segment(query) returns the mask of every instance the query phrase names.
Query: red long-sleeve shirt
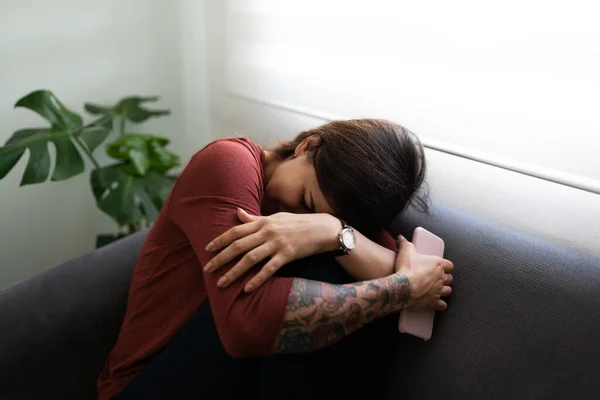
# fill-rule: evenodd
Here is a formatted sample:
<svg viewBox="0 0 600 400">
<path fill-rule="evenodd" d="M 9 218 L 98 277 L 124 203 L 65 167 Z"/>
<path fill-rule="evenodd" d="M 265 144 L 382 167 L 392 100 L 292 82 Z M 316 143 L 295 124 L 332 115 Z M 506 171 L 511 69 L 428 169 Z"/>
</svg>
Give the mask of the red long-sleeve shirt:
<svg viewBox="0 0 600 400">
<path fill-rule="evenodd" d="M 236 211 L 238 207 L 259 216 L 264 194 L 264 156 L 261 148 L 247 139 L 223 139 L 212 143 L 196 154 L 181 174 L 147 237 L 135 268 L 129 292 L 127 309 L 117 342 L 106 361 L 105 368 L 98 380 L 98 395 L 100 400 L 107 400 L 120 392 L 174 336 L 208 296 L 220 339 L 225 349 L 234 357 L 265 356 L 270 354 L 285 313 L 288 295 L 292 285 L 292 278 L 273 277 L 252 293 L 248 294 L 243 291 L 244 284 L 254 275 L 255 271 L 248 273 L 225 289 L 217 288 L 216 281 L 232 267 L 233 262 L 214 273 L 203 273 L 202 267 L 215 255 L 205 250 L 205 246 L 213 239 L 239 223 Z M 380 235 L 377 241 L 391 248 L 396 248 L 390 235 Z"/>
</svg>

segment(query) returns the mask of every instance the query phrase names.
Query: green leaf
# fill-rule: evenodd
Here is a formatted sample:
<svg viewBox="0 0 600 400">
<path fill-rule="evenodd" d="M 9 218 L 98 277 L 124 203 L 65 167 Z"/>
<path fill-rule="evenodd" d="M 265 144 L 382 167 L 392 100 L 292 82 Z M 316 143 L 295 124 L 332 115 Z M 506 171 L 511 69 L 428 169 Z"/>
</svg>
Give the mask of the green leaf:
<svg viewBox="0 0 600 400">
<path fill-rule="evenodd" d="M 85 169 L 85 164 L 78 150 L 74 145 L 70 137 L 66 136 L 53 138 L 52 140 L 56 148 L 57 157 L 55 167 L 52 176 L 52 181 L 58 181 L 67 179 L 84 171 Z M 30 162 L 31 160 L 33 157 L 30 157 Z"/>
<path fill-rule="evenodd" d="M 83 125 L 83 121 L 81 117 L 68 109 L 56 98 L 52 92 L 45 90 L 39 90 L 31 93 L 18 100 L 14 107 L 22 107 L 27 108 L 39 114 L 49 122 L 54 129 L 62 131 L 69 130 L 73 130 L 79 128 Z"/>
<path fill-rule="evenodd" d="M 129 235 L 130 234 L 121 233 L 117 234 L 103 234 L 97 235 L 96 242 L 96 249 L 100 248 L 118 240 L 125 237 Z"/>
<path fill-rule="evenodd" d="M 50 173 L 51 166 L 48 148 L 48 143 L 52 142 L 56 149 L 56 161 L 51 180 L 64 180 L 83 172 L 85 167 L 83 160 L 79 152 L 71 140 L 70 136 L 82 128 L 83 123 L 81 117 L 68 109 L 49 91 L 40 90 L 26 95 L 17 102 L 15 106 L 29 109 L 37 113 L 50 123 L 51 128 L 32 128 L 20 130 L 14 133 L 0 150 L 0 178 L 3 178 L 14 166 L 27 149 L 29 153 L 29 159 L 21 181 L 21 185 L 44 182 Z"/>
<path fill-rule="evenodd" d="M 25 152 L 25 148 L 14 148 L 0 147 L 0 179 L 3 179 L 7 174 L 19 160 L 24 152 Z"/>
<path fill-rule="evenodd" d="M 168 150 L 162 145 L 157 141 L 149 141 L 150 166 L 160 173 L 164 173 L 170 169 L 180 164 L 179 156 L 173 153 Z"/>
<path fill-rule="evenodd" d="M 84 105 L 84 109 L 89 113 L 93 115 L 99 115 L 111 113 L 114 109 L 114 107 L 101 106 L 96 104 L 90 103 L 85 103 Z"/>
<path fill-rule="evenodd" d="M 143 122 L 150 118 L 155 117 L 165 116 L 170 114 L 170 110 L 162 109 L 164 110 L 152 110 L 145 108 L 141 107 L 140 104 L 143 101 L 147 101 L 148 98 L 145 100 L 141 98 L 131 98 L 124 102 L 121 106 L 123 110 L 122 115 L 128 120 L 132 122 L 137 123 Z"/>
<path fill-rule="evenodd" d="M 28 145 L 29 153 L 29 159 L 21 181 L 21 185 L 31 184 L 43 182 L 48 178 L 50 167 L 50 157 L 46 142 L 42 142 L 38 141 L 29 146 Z M 21 131 L 16 133 L 29 134 L 32 136 L 36 134 L 35 129 L 28 132 Z"/>
<path fill-rule="evenodd" d="M 56 148 L 56 163 L 52 177 L 54 181 L 67 179 L 84 171 L 85 166 L 83 160 L 71 140 L 68 132 L 55 133 L 52 129 L 44 128 L 36 128 L 32 129 L 26 129 L 15 132 L 4 147 L 0 148 L 0 178 L 4 177 L 20 158 L 27 148 L 29 152 L 29 159 L 20 185 L 40 183 L 46 180 L 51 169 L 48 143 L 52 142 Z"/>
<path fill-rule="evenodd" d="M 92 152 L 101 144 L 103 143 L 110 134 L 112 130 L 102 127 L 91 127 L 84 130 L 80 135 L 81 138 L 86 145 L 88 149 Z"/>
<path fill-rule="evenodd" d="M 145 148 L 141 149 L 133 149 L 128 152 L 128 157 L 131 162 L 131 166 L 133 167 L 133 172 L 138 175 L 142 176 L 146 175 L 146 173 L 150 165 L 147 149 Z"/>
<path fill-rule="evenodd" d="M 158 101 L 159 97 L 157 96 L 145 97 L 135 96 L 132 96 L 121 99 L 115 106 L 103 106 L 91 103 L 86 103 L 84 106 L 85 110 L 94 115 L 108 114 L 119 115 L 132 122 L 137 123 L 143 122 L 150 118 L 164 116 L 170 114 L 170 110 L 166 109 L 153 110 L 143 107 L 142 104 L 148 102 L 153 102 Z"/>
<path fill-rule="evenodd" d="M 112 130 L 112 116 L 106 115 L 98 120 L 92 125 L 86 128 L 80 133 L 78 135 L 83 141 L 86 145 L 88 149 L 92 152 L 101 144 L 103 143 L 110 134 Z"/>
<path fill-rule="evenodd" d="M 157 209 L 161 209 L 168 196 L 176 180 L 171 177 L 162 175 L 151 170 L 146 177 L 145 185 L 147 191 L 155 205 Z"/>
<path fill-rule="evenodd" d="M 112 157 L 127 162 L 129 171 L 140 176 L 144 176 L 151 167 L 158 172 L 163 173 L 176 166 L 179 165 L 179 157 L 175 154 L 168 151 L 163 147 L 168 143 L 168 139 L 162 137 L 145 134 L 137 134 L 127 133 L 122 136 L 107 146 L 107 153 Z"/>
<path fill-rule="evenodd" d="M 94 170 L 91 175 L 91 186 L 99 208 L 111 217 L 120 225 L 134 224 L 144 220 L 151 222 L 155 221 L 168 193 L 172 189 L 173 181 L 152 171 L 147 176 L 141 177 L 129 172 L 127 163 L 121 163 Z"/>
<path fill-rule="evenodd" d="M 137 134 L 125 134 L 107 146 L 107 152 L 111 157 L 125 161 L 129 163 L 128 169 L 133 173 L 141 176 L 145 175 L 150 166 L 150 162 L 147 143 L 149 135 Z"/>
</svg>

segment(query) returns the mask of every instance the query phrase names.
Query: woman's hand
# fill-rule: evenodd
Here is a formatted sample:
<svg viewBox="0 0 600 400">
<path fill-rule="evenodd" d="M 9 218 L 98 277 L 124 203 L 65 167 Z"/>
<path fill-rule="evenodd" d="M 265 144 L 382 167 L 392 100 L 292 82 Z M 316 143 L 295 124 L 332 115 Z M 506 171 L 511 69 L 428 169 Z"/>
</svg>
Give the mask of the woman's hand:
<svg viewBox="0 0 600 400">
<path fill-rule="evenodd" d="M 265 217 L 251 215 L 238 208 L 238 218 L 244 223 L 230 229 L 207 245 L 206 250 L 211 251 L 223 250 L 206 264 L 204 271 L 213 272 L 235 259 L 243 255 L 240 261 L 218 280 L 217 286 L 226 287 L 254 266 L 269 257 L 271 258 L 262 268 L 245 286 L 245 291 L 250 292 L 262 284 L 280 268 L 284 265 L 294 260 L 321 253 L 339 248 L 338 236 L 342 226 L 338 219 L 328 214 L 303 214 L 279 213 Z"/>
<path fill-rule="evenodd" d="M 452 292 L 450 285 L 453 279 L 451 273 L 455 267 L 452 262 L 440 257 L 418 254 L 415 249 L 414 245 L 403 237 L 399 235 L 398 239 L 399 251 L 395 266 L 396 273 L 406 276 L 408 278 L 412 288 L 411 294 L 408 306 L 416 308 L 431 308 L 440 311 L 447 309 L 447 303 L 439 298 L 449 296 Z"/>
</svg>

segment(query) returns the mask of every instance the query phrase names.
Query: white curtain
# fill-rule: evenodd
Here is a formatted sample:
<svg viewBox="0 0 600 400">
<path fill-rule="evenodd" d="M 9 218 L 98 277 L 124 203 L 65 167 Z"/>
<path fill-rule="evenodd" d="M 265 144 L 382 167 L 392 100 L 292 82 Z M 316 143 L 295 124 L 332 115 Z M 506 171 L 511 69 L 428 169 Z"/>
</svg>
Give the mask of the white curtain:
<svg viewBox="0 0 600 400">
<path fill-rule="evenodd" d="M 430 144 L 466 152 L 479 158 L 530 166 L 545 174 L 600 183 L 600 42 L 599 3 L 592 1 L 507 0 L 494 2 L 473 0 L 367 1 L 331 0 L 240 0 L 229 2 L 227 10 L 227 87 L 231 94 L 325 118 L 385 117 L 403 124 L 420 135 Z"/>
</svg>

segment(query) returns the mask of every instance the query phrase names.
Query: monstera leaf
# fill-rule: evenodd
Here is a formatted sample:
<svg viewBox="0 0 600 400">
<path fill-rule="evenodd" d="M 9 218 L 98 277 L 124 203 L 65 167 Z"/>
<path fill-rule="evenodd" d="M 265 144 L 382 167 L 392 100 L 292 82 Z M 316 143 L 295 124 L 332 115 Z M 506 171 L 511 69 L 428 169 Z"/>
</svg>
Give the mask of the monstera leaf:
<svg viewBox="0 0 600 400">
<path fill-rule="evenodd" d="M 80 138 L 85 144 L 88 149 L 92 152 L 101 144 L 103 143 L 110 134 L 112 130 L 112 125 L 113 119 L 110 115 L 106 115 L 98 120 L 87 126 L 81 131 L 75 134 L 75 136 Z"/>
<path fill-rule="evenodd" d="M 145 134 L 133 134 L 129 133 L 122 136 L 107 146 L 107 153 L 114 158 L 125 161 L 129 164 L 126 167 L 129 172 L 143 177 L 150 169 L 160 173 L 164 173 L 174 167 L 179 165 L 179 157 L 175 154 L 168 151 L 165 147 L 169 142 L 167 138 Z"/>
<path fill-rule="evenodd" d="M 170 110 L 165 109 L 159 110 L 153 110 L 143 107 L 142 104 L 146 102 L 154 102 L 158 100 L 159 96 L 145 97 L 132 96 L 124 98 L 115 105 L 113 106 L 103 106 L 91 103 L 86 103 L 84 107 L 86 111 L 94 115 L 101 115 L 106 114 L 119 115 L 132 122 L 137 123 L 143 122 L 150 118 L 155 117 L 165 116 L 170 114 Z"/>
<path fill-rule="evenodd" d="M 154 222 L 174 182 L 173 179 L 162 175 L 150 169 L 145 176 L 140 176 L 130 173 L 127 163 L 120 163 L 93 170 L 91 176 L 91 185 L 98 207 L 116 221 L 118 225 L 122 226 L 130 224 L 137 224 L 141 221 Z"/>
<path fill-rule="evenodd" d="M 56 149 L 56 161 L 52 173 L 52 180 L 57 181 L 70 178 L 83 172 L 85 167 L 84 163 L 79 151 L 72 142 L 75 137 L 80 138 L 85 145 L 92 150 L 100 144 L 110 132 L 110 125 L 113 120 L 101 119 L 95 124 L 84 127 L 81 117 L 64 106 L 49 90 L 39 90 L 31 93 L 20 99 L 14 106 L 30 109 L 38 114 L 49 122 L 50 127 L 22 129 L 14 133 L 0 150 L 0 179 L 5 177 L 27 150 L 29 154 L 29 159 L 21 181 L 21 185 L 33 184 L 43 182 L 47 179 L 52 168 L 47 144 L 52 143 Z"/>
</svg>

